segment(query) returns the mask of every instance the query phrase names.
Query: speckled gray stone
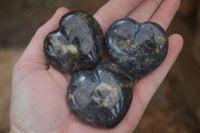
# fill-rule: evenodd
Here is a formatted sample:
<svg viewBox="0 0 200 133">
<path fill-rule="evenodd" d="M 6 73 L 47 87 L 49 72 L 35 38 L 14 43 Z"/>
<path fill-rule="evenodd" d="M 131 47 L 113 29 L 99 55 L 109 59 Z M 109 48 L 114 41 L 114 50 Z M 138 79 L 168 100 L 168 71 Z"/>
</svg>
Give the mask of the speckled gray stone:
<svg viewBox="0 0 200 133">
<path fill-rule="evenodd" d="M 46 56 L 46 58 L 50 65 L 51 65 L 58 70 L 62 72 L 74 72 L 85 69 L 89 69 L 94 67 L 101 61 L 103 54 L 103 33 L 100 26 L 97 22 L 92 16 L 85 12 L 81 11 L 73 11 L 71 12 L 66 14 L 61 18 L 58 29 L 52 32 L 47 35 L 44 41 L 44 52 Z"/>
<path fill-rule="evenodd" d="M 168 38 L 165 31 L 164 30 L 161 26 L 155 23 L 151 22 L 146 22 L 141 24 L 129 18 L 125 18 L 117 21 L 110 26 L 106 34 L 105 41 L 106 51 L 110 60 L 115 63 L 121 65 L 132 77 L 136 78 L 140 78 L 152 71 L 160 65 L 166 57 L 168 49 Z"/>
<path fill-rule="evenodd" d="M 67 99 L 68 105 L 71 112 L 75 114 L 78 118 L 84 122 L 97 127 L 108 128 L 112 128 L 116 126 L 124 117 L 129 109 L 132 99 L 133 93 L 133 84 L 131 76 L 125 72 L 122 68 L 117 65 L 110 62 L 106 62 L 108 63 L 103 63 L 98 65 L 93 71 L 81 71 L 75 74 L 72 78 L 68 88 Z"/>
</svg>

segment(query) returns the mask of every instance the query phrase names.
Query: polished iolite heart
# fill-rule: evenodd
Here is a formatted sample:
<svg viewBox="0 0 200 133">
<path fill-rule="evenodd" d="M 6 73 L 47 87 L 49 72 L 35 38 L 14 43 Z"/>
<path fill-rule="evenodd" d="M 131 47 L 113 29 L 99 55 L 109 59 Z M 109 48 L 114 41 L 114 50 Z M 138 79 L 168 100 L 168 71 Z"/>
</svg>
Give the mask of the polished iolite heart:
<svg viewBox="0 0 200 133">
<path fill-rule="evenodd" d="M 126 18 L 117 21 L 110 26 L 106 34 L 105 42 L 106 50 L 107 53 L 110 60 L 115 63 L 121 65 L 132 77 L 136 78 L 140 78 L 152 71 L 160 65 L 166 57 L 168 49 L 168 38 L 164 29 L 159 25 L 153 22 L 138 23 L 132 19 L 128 18 Z"/>
<path fill-rule="evenodd" d="M 50 65 L 51 65 L 61 72 L 73 72 L 85 69 L 89 69 L 94 67 L 101 61 L 103 53 L 103 33 L 99 24 L 98 23 L 92 16 L 85 12 L 81 11 L 74 11 L 64 15 L 61 19 L 59 24 L 59 28 L 56 30 L 52 32 L 47 35 L 44 41 L 44 52 L 46 56 L 46 58 Z"/>
<path fill-rule="evenodd" d="M 98 65 L 93 71 L 86 70 L 84 71 L 80 71 L 73 76 L 70 83 L 68 88 L 67 99 L 68 105 L 71 112 L 75 114 L 78 118 L 84 122 L 94 126 L 105 128 L 112 128 L 118 124 L 122 120 L 126 114 L 130 106 L 132 99 L 133 93 L 132 88 L 133 90 L 133 84 L 131 76 L 124 71 L 121 67 L 115 64 L 107 62 L 108 63 L 103 63 Z"/>
</svg>

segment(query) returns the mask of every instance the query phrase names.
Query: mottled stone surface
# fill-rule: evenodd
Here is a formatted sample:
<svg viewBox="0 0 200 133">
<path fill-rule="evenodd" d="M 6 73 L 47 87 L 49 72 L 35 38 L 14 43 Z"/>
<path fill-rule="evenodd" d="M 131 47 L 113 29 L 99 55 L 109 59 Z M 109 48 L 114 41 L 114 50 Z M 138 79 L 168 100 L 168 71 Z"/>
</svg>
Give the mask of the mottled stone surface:
<svg viewBox="0 0 200 133">
<path fill-rule="evenodd" d="M 124 19 L 122 19 L 117 21 L 111 25 L 106 34 L 105 43 L 106 41 L 106 49 L 108 56 L 110 60 L 117 64 L 121 65 L 129 74 L 135 78 L 140 78 L 147 74 L 159 66 L 165 58 L 168 50 L 168 38 L 163 28 L 157 24 L 152 22 L 147 22 L 140 24 L 133 20 L 128 18 Z"/>
<path fill-rule="evenodd" d="M 92 16 L 85 12 L 81 11 L 73 11 L 63 16 L 60 21 L 60 25 L 58 29 L 48 34 L 44 42 L 44 51 L 47 59 L 50 65 L 51 65 L 61 72 L 71 72 L 80 71 L 78 70 L 93 68 L 102 59 L 103 51 L 103 34 L 101 28 L 97 22 Z"/>
<path fill-rule="evenodd" d="M 184 46 L 181 54 L 171 70 L 169 77 L 170 77 L 169 88 L 169 93 L 165 96 L 167 103 L 171 103 L 168 109 L 164 109 L 160 107 L 160 98 L 162 102 L 163 97 L 160 93 L 156 93 L 153 98 L 159 97 L 159 100 L 151 100 L 151 103 L 146 110 L 139 125 L 134 133 L 196 133 L 200 133 L 200 130 L 196 131 L 193 129 L 198 129 L 200 126 L 196 126 L 200 121 L 196 121 L 198 117 L 194 113 L 199 111 L 195 108 L 200 108 L 200 103 L 199 105 L 200 98 L 198 95 L 200 92 L 199 86 L 200 72 L 199 66 L 193 58 L 193 46 L 196 40 L 200 36 L 196 35 L 198 29 L 196 26 L 198 25 L 196 15 L 190 16 L 187 18 L 179 14 L 178 13 L 170 25 L 168 32 L 168 34 L 179 33 L 184 37 Z M 0 113 L 0 132 L 5 133 L 4 128 L 9 126 L 8 118 L 10 101 L 11 75 L 13 65 L 21 54 L 38 27 L 46 22 L 53 14 L 56 8 L 63 6 L 73 10 L 84 10 L 90 13 L 94 13 L 108 0 L 83 0 L 60 0 L 56 1 L 42 0 L 38 1 L 34 0 L 19 0 L 15 1 L 11 0 L 2 0 L 0 6 L 0 14 L 1 18 L 0 43 L 1 50 L 0 55 L 1 64 L 0 69 L 1 69 L 0 82 L 1 93 L 0 100 L 1 101 L 0 108 L 1 112 Z M 167 78 L 161 90 L 166 86 L 166 81 L 169 81 L 169 78 Z M 184 1 L 192 2 L 193 0 L 186 0 Z M 172 94 L 175 98 L 171 98 Z"/>
<path fill-rule="evenodd" d="M 106 62 L 108 63 L 103 63 L 99 65 L 92 71 L 81 71 L 75 74 L 72 78 L 68 88 L 67 100 L 70 110 L 81 120 L 91 125 L 104 128 L 112 128 L 118 124 L 123 118 L 127 112 L 131 103 L 133 92 L 132 94 L 133 83 L 131 77 L 122 69 L 116 64 Z"/>
</svg>

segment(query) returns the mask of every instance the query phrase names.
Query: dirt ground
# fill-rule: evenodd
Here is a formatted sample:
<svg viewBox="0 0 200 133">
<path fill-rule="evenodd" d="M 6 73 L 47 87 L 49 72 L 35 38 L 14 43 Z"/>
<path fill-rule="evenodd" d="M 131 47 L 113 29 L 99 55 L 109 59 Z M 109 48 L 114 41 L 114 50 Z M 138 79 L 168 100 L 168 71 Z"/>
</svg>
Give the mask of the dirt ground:
<svg viewBox="0 0 200 133">
<path fill-rule="evenodd" d="M 200 37 L 199 17 L 197 0 L 183 0 L 180 11 L 176 16 L 169 28 L 168 33 L 169 35 L 173 33 L 180 33 L 184 38 L 184 47 L 178 59 L 174 65 L 163 83 L 152 99 L 142 119 L 135 132 L 136 133 L 196 133 L 200 132 L 200 103 L 199 105 L 200 97 L 200 53 L 199 55 L 200 45 L 199 41 Z M 0 83 L 0 133 L 6 132 L 9 127 L 9 111 L 10 103 L 11 81 L 11 76 L 13 67 L 16 61 L 20 56 L 26 46 L 37 28 L 50 18 L 57 8 L 63 6 L 70 8 L 72 10 L 84 10 L 89 12 L 92 14 L 96 12 L 98 8 L 102 6 L 107 0 L 39 0 L 19 0 L 15 1 L 11 0 L 0 0 L 0 26 L 1 24 L 0 33 Z"/>
</svg>

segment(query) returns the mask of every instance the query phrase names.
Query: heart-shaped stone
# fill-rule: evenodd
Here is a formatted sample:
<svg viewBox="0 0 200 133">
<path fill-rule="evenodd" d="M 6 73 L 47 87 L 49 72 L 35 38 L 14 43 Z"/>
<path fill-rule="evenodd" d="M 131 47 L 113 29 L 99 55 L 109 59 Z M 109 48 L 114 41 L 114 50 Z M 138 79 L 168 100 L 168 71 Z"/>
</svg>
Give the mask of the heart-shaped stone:
<svg viewBox="0 0 200 133">
<path fill-rule="evenodd" d="M 166 57 L 168 49 L 168 38 L 164 29 L 159 25 L 153 22 L 138 23 L 132 19 L 128 18 L 124 19 L 122 19 L 117 21 L 110 26 L 106 34 L 105 40 L 106 44 L 105 42 L 106 51 L 110 60 L 115 63 L 121 65 L 132 77 L 136 78 L 140 78 L 152 71 L 160 65 Z"/>
<path fill-rule="evenodd" d="M 86 71 L 80 71 L 73 76 L 70 83 L 68 88 L 67 99 L 68 105 L 70 110 L 81 120 L 91 125 L 104 128 L 112 128 L 118 124 L 123 118 L 127 112 L 130 106 L 132 100 L 133 92 L 132 93 L 133 85 L 132 78 L 119 66 L 109 62 L 100 64 L 92 71 L 84 70 Z"/>
<path fill-rule="evenodd" d="M 52 32 L 47 35 L 44 41 L 44 52 L 46 56 L 46 58 L 50 65 L 51 65 L 58 70 L 62 72 L 73 72 L 81 70 L 86 69 L 92 68 L 98 64 L 102 58 L 103 54 L 103 33 L 101 28 L 97 21 L 90 15 L 88 13 L 81 11 L 75 11 L 68 13 L 63 16 L 60 21 L 58 29 Z"/>
</svg>

